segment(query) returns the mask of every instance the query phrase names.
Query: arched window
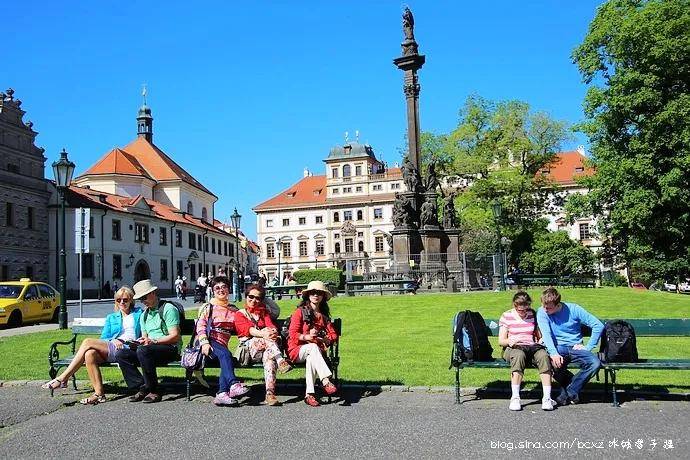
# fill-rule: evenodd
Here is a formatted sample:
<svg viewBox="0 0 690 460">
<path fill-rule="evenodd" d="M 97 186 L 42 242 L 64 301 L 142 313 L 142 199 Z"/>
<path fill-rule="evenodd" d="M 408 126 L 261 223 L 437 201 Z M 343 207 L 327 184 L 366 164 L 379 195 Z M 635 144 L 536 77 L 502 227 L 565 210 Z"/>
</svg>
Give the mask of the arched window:
<svg viewBox="0 0 690 460">
<path fill-rule="evenodd" d="M 191 201 L 188 201 L 187 206 L 187 213 L 191 215 L 193 215 L 193 205 Z"/>
<path fill-rule="evenodd" d="M 204 207 L 202 209 L 202 219 L 207 220 L 208 220 L 207 209 L 208 208 Z"/>
<path fill-rule="evenodd" d="M 335 253 L 337 254 L 341 252 L 341 248 L 340 243 L 336 242 L 335 245 Z"/>
<path fill-rule="evenodd" d="M 339 214 L 338 212 L 334 212 L 333 219 L 334 222 L 339 222 L 340 218 L 339 220 Z"/>
<path fill-rule="evenodd" d="M 351 166 L 349 165 L 344 165 L 342 175 L 343 173 L 343 177 L 350 177 L 351 175 Z"/>
<path fill-rule="evenodd" d="M 363 214 L 362 210 L 357 210 L 357 220 L 359 221 L 363 220 Z"/>
<path fill-rule="evenodd" d="M 358 244 L 358 251 L 360 252 L 364 252 L 364 243 L 363 241 L 359 241 Z"/>
</svg>

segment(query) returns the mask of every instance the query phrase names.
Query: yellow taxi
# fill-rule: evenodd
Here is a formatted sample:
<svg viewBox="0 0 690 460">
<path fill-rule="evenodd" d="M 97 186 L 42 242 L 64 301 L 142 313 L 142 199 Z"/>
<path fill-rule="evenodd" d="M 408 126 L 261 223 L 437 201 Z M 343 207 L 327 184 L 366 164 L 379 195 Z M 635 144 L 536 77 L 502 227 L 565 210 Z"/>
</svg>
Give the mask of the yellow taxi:
<svg viewBox="0 0 690 460">
<path fill-rule="evenodd" d="M 60 296 L 59 292 L 47 283 L 34 282 L 27 278 L 23 278 L 18 281 L 8 281 L 0 282 L 0 326 L 19 327 L 24 323 L 31 322 L 52 321 L 57 322 Z"/>
</svg>

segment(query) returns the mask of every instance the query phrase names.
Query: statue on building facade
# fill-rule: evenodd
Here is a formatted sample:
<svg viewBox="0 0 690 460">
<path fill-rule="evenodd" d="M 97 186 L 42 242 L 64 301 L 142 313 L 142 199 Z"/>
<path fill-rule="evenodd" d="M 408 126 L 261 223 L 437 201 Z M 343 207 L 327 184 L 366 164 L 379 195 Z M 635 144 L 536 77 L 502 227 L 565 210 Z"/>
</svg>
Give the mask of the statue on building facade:
<svg viewBox="0 0 690 460">
<path fill-rule="evenodd" d="M 420 214 L 420 226 L 424 227 L 429 226 L 438 226 L 438 221 L 437 208 L 436 201 L 434 197 L 427 197 L 427 198 L 421 207 Z"/>
</svg>

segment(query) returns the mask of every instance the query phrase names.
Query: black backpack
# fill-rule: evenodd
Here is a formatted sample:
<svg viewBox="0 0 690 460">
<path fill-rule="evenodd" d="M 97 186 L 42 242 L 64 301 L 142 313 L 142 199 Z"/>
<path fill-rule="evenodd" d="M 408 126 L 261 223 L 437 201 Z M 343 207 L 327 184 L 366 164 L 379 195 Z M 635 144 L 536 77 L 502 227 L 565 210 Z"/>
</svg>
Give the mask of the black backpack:
<svg viewBox="0 0 690 460">
<path fill-rule="evenodd" d="M 638 362 L 638 353 L 636 345 L 636 337 L 634 329 L 630 323 L 620 320 L 615 320 L 606 322 L 601 338 L 600 353 L 599 355 L 601 360 L 608 363 L 623 362 Z"/>
<path fill-rule="evenodd" d="M 287 355 L 287 350 L 289 335 L 289 331 L 291 320 L 292 315 L 289 315 L 284 321 L 280 331 L 281 341 L 280 347 L 283 352 L 286 357 Z M 313 312 L 311 308 L 303 307 L 297 307 L 301 310 L 303 321 L 307 323 L 311 329 L 313 325 Z"/>
<path fill-rule="evenodd" d="M 453 322 L 453 345 L 451 357 L 451 367 L 458 367 L 462 362 L 485 361 L 493 361 L 492 355 L 493 349 L 488 339 L 490 332 L 487 327 L 483 318 L 480 313 L 467 310 L 458 312 L 455 316 Z"/>
</svg>

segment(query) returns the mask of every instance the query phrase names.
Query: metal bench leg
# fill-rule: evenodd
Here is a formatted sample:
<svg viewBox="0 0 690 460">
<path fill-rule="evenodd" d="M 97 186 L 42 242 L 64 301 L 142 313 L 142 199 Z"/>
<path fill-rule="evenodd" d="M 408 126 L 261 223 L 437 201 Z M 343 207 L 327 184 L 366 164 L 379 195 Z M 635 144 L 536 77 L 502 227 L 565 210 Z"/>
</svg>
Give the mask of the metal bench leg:
<svg viewBox="0 0 690 460">
<path fill-rule="evenodd" d="M 604 392 L 604 397 L 605 399 L 608 392 L 609 385 L 609 381 L 608 377 L 609 369 L 605 368 L 603 369 L 604 373 L 604 376 L 605 380 L 604 385 L 605 383 Z"/>
<path fill-rule="evenodd" d="M 77 389 L 76 380 L 76 375 L 73 374 L 72 377 L 72 382 L 73 388 L 76 392 Z"/>
<path fill-rule="evenodd" d="M 456 400 L 456 404 L 460 404 L 461 395 L 460 386 L 460 368 L 456 366 L 455 379 L 455 386 Z"/>
<path fill-rule="evenodd" d="M 616 385 L 616 370 L 614 369 L 610 369 L 611 374 L 612 394 L 612 406 L 615 407 L 620 407 L 620 404 L 618 403 Z"/>
<path fill-rule="evenodd" d="M 186 393 L 187 401 L 191 401 L 191 381 L 193 377 L 193 373 L 187 369 L 186 374 Z"/>
</svg>

